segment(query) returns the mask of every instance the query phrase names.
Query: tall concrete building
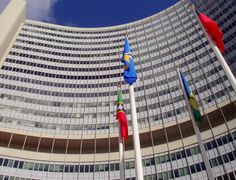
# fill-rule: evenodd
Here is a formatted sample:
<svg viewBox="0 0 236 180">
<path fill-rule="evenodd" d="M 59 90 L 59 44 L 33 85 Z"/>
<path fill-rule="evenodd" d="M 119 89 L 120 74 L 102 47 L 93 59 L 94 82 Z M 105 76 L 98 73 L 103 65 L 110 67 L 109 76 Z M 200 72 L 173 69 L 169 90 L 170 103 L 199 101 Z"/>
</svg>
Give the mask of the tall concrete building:
<svg viewBox="0 0 236 180">
<path fill-rule="evenodd" d="M 216 21 L 220 26 L 224 34 L 223 42 L 224 40 L 226 50 L 224 54 L 225 57 L 227 62 L 232 70 L 233 73 L 236 77 L 236 24 L 236 1 L 230 0 L 217 0 L 217 4 L 215 0 L 206 0 L 208 1 L 202 0 L 191 0 L 201 12 L 203 12 Z"/>
<path fill-rule="evenodd" d="M 123 82 L 121 58 L 123 49 L 124 37 L 128 33 L 133 56 L 139 78 L 135 86 L 135 93 L 144 176 L 146 180 L 156 179 L 160 180 L 173 179 L 207 179 L 205 168 L 177 75 L 176 65 L 180 66 L 199 102 L 203 119 L 199 126 L 213 173 L 216 179 L 236 179 L 236 163 L 236 94 L 203 32 L 195 15 L 189 7 L 189 2 L 181 1 L 161 12 L 141 20 L 117 26 L 98 28 L 74 28 L 33 21 L 25 19 L 26 5 L 26 0 L 12 0 L 0 15 L 0 58 L 1 62 L 0 77 L 0 179 L 8 180 L 31 179 L 48 179 L 52 180 L 65 179 L 71 180 L 76 179 L 119 179 L 119 161 L 118 124 L 115 119 L 117 92 L 117 84 Z M 125 143 L 125 172 L 127 180 L 135 180 L 135 168 L 128 85 L 122 83 L 123 96 L 129 127 L 129 138 Z M 228 4 L 234 4 L 236 0 L 228 0 Z M 229 6 L 229 11 L 236 6 Z"/>
</svg>

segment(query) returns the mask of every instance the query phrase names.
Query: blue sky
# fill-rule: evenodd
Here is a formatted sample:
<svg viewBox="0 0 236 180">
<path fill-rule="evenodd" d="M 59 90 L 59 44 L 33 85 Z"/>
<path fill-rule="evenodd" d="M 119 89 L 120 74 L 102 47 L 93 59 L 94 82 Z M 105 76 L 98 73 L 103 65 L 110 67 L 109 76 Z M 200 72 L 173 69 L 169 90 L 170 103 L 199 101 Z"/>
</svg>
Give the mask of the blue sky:
<svg viewBox="0 0 236 180">
<path fill-rule="evenodd" d="M 27 11 L 27 18 L 29 19 L 46 22 L 59 24 L 68 26 L 85 27 L 101 27 L 108 26 L 117 25 L 134 21 L 154 14 L 174 4 L 180 0 L 28 0 Z M 8 0 L 0 0 L 0 8 L 5 5 Z"/>
<path fill-rule="evenodd" d="M 177 0 L 59 0 L 54 7 L 54 17 L 56 17 L 56 22 L 59 24 L 63 24 L 75 26 L 86 27 L 90 27 L 107 26 L 121 24 L 137 20 L 146 17 L 162 10 L 177 2 Z"/>
</svg>

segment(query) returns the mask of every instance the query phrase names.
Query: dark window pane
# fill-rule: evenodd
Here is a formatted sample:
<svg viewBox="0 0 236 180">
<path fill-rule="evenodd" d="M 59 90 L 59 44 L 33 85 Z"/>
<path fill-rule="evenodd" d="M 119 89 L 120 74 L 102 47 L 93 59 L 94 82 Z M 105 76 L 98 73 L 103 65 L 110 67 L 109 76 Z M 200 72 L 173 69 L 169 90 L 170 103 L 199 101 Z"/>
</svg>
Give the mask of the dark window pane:
<svg viewBox="0 0 236 180">
<path fill-rule="evenodd" d="M 191 156 L 191 152 L 190 149 L 188 149 L 186 150 L 187 156 Z"/>
<path fill-rule="evenodd" d="M 228 156 L 230 160 L 231 161 L 235 160 L 234 159 L 232 152 L 231 151 L 228 155 Z"/>
<path fill-rule="evenodd" d="M 229 160 L 227 156 L 228 155 L 223 155 L 223 157 L 224 163 L 230 162 L 229 161 Z"/>
<path fill-rule="evenodd" d="M 80 172 L 84 172 L 84 165 L 80 165 Z"/>
<path fill-rule="evenodd" d="M 200 164 L 196 164 L 196 166 L 195 164 L 197 172 L 200 172 L 201 170 Z"/>
<path fill-rule="evenodd" d="M 110 171 L 114 171 L 114 164 L 112 164 L 114 163 L 110 164 Z"/>
<path fill-rule="evenodd" d="M 47 164 L 45 164 L 44 169 L 44 171 L 48 171 L 49 165 Z"/>
<path fill-rule="evenodd" d="M 119 170 L 119 163 L 115 163 L 115 170 Z"/>
<path fill-rule="evenodd" d="M 0 167 L 2 164 L 3 160 L 4 159 L 0 158 Z"/>
<path fill-rule="evenodd" d="M 85 172 L 89 172 L 89 165 L 85 165 Z"/>
<path fill-rule="evenodd" d="M 88 172 L 94 172 L 94 165 L 90 165 L 90 171 Z"/>
<path fill-rule="evenodd" d="M 79 172 L 79 167 L 80 166 L 76 165 L 75 166 L 74 172 Z"/>
<path fill-rule="evenodd" d="M 6 158 L 3 164 L 3 166 L 7 166 L 9 160 L 7 159 Z"/>
<path fill-rule="evenodd" d="M 16 168 L 17 168 L 17 167 L 19 163 L 19 161 L 15 161 L 13 167 Z"/>
<path fill-rule="evenodd" d="M 74 166 L 72 164 L 69 169 L 69 172 L 74 172 Z"/>
<path fill-rule="evenodd" d="M 175 177 L 179 177 L 179 174 L 178 169 L 173 171 L 175 172 L 174 173 Z"/>
<path fill-rule="evenodd" d="M 205 164 L 202 162 L 201 164 L 202 170 L 206 170 Z"/>
<path fill-rule="evenodd" d="M 196 172 L 194 165 L 191 165 L 190 168 L 192 174 Z"/>
</svg>

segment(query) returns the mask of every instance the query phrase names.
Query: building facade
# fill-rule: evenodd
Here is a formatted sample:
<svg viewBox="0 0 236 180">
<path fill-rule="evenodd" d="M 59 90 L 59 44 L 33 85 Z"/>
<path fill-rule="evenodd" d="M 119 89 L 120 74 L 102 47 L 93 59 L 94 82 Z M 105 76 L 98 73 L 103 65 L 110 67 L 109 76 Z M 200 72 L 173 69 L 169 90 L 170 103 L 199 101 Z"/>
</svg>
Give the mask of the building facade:
<svg viewBox="0 0 236 180">
<path fill-rule="evenodd" d="M 126 179 L 135 180 L 135 169 L 128 85 L 123 82 L 121 58 L 123 49 L 124 37 L 128 33 L 133 56 L 139 78 L 135 86 L 135 93 L 143 167 L 145 179 L 207 179 L 205 168 L 188 112 L 177 74 L 176 65 L 180 66 L 200 104 L 200 109 L 203 116 L 203 121 L 199 126 L 214 176 L 218 179 L 236 179 L 236 94 L 217 59 L 195 15 L 189 7 L 189 2 L 182 1 L 159 13 L 141 20 L 122 25 L 102 28 L 74 28 L 32 21 L 25 19 L 25 0 L 15 0 L 10 2 L 0 16 L 0 58 L 1 62 L 0 77 L 0 179 L 95 179 L 119 179 L 119 161 L 118 124 L 115 119 L 117 92 L 117 84 L 122 82 L 123 97 L 129 126 L 129 138 L 125 143 L 125 169 Z"/>
<path fill-rule="evenodd" d="M 219 24 L 224 34 L 223 40 L 225 45 L 226 51 L 224 52 L 224 56 L 232 71 L 235 76 L 236 76 L 236 43 L 235 45 L 236 39 L 236 2 L 233 0 L 218 0 L 216 4 L 214 0 L 203 1 L 205 0 L 191 0 L 196 6 L 200 11 L 205 13 Z"/>
</svg>

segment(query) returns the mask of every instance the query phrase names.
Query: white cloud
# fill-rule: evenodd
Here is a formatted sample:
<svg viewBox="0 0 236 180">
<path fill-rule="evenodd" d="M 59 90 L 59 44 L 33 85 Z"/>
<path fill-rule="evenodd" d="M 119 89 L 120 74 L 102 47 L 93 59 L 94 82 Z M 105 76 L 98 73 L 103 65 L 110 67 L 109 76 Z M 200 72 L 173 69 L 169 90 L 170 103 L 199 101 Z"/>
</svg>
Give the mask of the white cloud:
<svg viewBox="0 0 236 180">
<path fill-rule="evenodd" d="M 55 22 L 55 18 L 53 16 L 53 8 L 55 4 L 58 0 L 27 0 L 27 18 L 30 19 L 39 21 L 50 22 Z"/>
</svg>

